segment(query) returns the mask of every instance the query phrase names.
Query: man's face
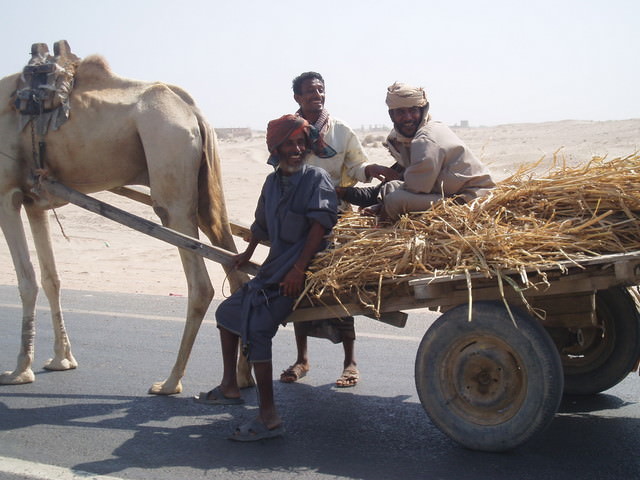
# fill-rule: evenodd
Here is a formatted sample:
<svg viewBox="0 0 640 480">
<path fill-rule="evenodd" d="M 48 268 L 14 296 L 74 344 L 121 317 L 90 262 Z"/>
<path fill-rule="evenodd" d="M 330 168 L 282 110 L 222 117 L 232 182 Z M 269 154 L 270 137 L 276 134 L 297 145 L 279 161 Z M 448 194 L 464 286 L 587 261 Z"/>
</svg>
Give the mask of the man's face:
<svg viewBox="0 0 640 480">
<path fill-rule="evenodd" d="M 417 131 L 423 116 L 424 110 L 422 107 L 411 107 L 407 108 L 398 108 L 389 110 L 389 114 L 396 130 L 397 131 L 406 137 L 413 137 Z"/>
<path fill-rule="evenodd" d="M 303 80 L 301 87 L 301 94 L 294 94 L 294 98 L 301 108 L 303 115 L 321 112 L 324 106 L 325 100 L 325 91 L 323 82 L 316 78 Z"/>
<path fill-rule="evenodd" d="M 307 142 L 306 136 L 302 130 L 298 132 L 290 135 L 288 139 L 278 147 L 277 151 L 279 162 L 279 167 L 283 174 L 287 176 L 294 174 L 302 168 L 304 158 L 306 150 Z"/>
</svg>

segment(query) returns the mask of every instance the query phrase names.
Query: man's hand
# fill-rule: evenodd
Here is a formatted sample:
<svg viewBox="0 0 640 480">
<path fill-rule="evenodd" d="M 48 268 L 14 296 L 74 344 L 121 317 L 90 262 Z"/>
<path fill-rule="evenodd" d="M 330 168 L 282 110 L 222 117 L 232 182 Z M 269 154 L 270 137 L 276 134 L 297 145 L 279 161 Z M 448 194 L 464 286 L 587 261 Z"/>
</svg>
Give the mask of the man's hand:
<svg viewBox="0 0 640 480">
<path fill-rule="evenodd" d="M 249 262 L 250 259 L 252 255 L 253 254 L 246 251 L 241 253 L 240 253 L 233 256 L 232 259 L 233 267 L 237 269 L 238 268 Z"/>
<path fill-rule="evenodd" d="M 313 221 L 302 251 L 292 267 L 280 283 L 280 287 L 282 295 L 297 297 L 303 291 L 305 280 L 305 271 L 311 260 L 321 245 L 325 234 L 325 228 L 318 221 Z"/>
<path fill-rule="evenodd" d="M 302 292 L 304 285 L 305 279 L 305 275 L 303 271 L 295 266 L 286 274 L 283 280 L 280 284 L 281 292 L 284 296 L 289 296 L 296 297 Z"/>
<path fill-rule="evenodd" d="M 369 178 L 375 178 L 383 182 L 387 182 L 393 180 L 400 180 L 401 176 L 398 172 L 388 167 L 376 164 L 372 164 L 365 167 L 365 175 Z"/>
<path fill-rule="evenodd" d="M 251 236 L 248 242 L 247 248 L 244 252 L 234 255 L 231 259 L 233 267 L 237 269 L 242 266 L 249 262 L 259 242 L 259 241 Z"/>
</svg>

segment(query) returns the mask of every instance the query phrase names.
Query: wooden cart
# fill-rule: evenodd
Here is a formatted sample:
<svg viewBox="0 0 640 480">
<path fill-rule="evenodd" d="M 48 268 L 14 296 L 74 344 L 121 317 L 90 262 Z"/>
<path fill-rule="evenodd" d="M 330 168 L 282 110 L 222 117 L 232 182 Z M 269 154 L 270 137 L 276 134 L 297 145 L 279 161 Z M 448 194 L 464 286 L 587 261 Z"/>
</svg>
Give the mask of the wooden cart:
<svg viewBox="0 0 640 480">
<path fill-rule="evenodd" d="M 606 390 L 617 384 L 636 368 L 640 357 L 640 320 L 633 286 L 640 283 L 640 251 L 626 254 L 602 256 L 578 262 L 567 262 L 543 272 L 527 272 L 530 282 L 538 285 L 538 290 L 530 288 L 524 293 L 529 309 L 515 287 L 524 285 L 520 273 L 505 272 L 509 282 L 477 276 L 457 276 L 409 278 L 406 283 L 408 293 L 381 300 L 381 320 L 402 326 L 402 317 L 389 313 L 427 307 L 442 313 L 426 332 L 418 349 L 415 364 L 415 382 L 421 403 L 434 424 L 452 439 L 469 448 L 486 451 L 505 451 L 521 445 L 546 428 L 556 414 L 563 394 L 590 395 Z M 335 304 L 322 307 L 301 307 L 289 317 L 295 322 L 341 315 L 370 313 L 361 305 L 345 303 L 343 307 Z M 532 307 L 537 315 L 530 313 Z"/>
<path fill-rule="evenodd" d="M 380 301 L 378 319 L 402 327 L 406 322 L 408 310 L 427 307 L 442 313 L 425 334 L 418 349 L 415 365 L 415 382 L 421 403 L 433 423 L 452 439 L 469 448 L 486 451 L 505 451 L 521 445 L 545 429 L 553 419 L 564 393 L 586 395 L 601 392 L 617 384 L 636 368 L 640 355 L 640 320 L 633 286 L 640 284 L 640 252 L 602 256 L 582 261 L 553 265 L 543 272 L 503 272 L 504 280 L 473 275 L 411 277 L 405 280 L 396 294 Z M 228 262 L 232 254 L 164 228 L 50 181 L 46 187 L 49 192 L 82 207 L 179 247 L 188 249 L 219 263 Z M 300 305 L 288 319 L 295 322 L 349 315 L 372 315 L 371 310 L 343 297 L 340 304 L 327 297 L 323 306 Z M 148 195 L 122 187 L 115 192 L 150 204 Z M 527 289 L 523 297 L 517 287 L 524 285 L 522 274 L 538 287 Z M 242 236 L 247 230 L 234 224 L 233 233 Z M 246 271 L 253 274 L 258 266 L 252 263 Z"/>
</svg>

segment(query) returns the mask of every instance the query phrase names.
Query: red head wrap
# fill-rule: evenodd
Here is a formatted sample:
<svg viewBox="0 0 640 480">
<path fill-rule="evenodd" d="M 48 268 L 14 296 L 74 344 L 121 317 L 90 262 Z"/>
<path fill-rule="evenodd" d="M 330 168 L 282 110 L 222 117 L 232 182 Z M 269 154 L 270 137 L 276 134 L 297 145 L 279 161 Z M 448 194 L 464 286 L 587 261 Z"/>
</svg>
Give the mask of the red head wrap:
<svg viewBox="0 0 640 480">
<path fill-rule="evenodd" d="M 277 154 L 277 149 L 281 145 L 292 135 L 300 131 L 304 132 L 307 142 L 307 148 L 311 150 L 317 155 L 322 158 L 330 157 L 336 154 L 335 150 L 325 144 L 316 129 L 308 123 L 306 119 L 298 115 L 290 114 L 286 114 L 279 118 L 269 122 L 267 127 L 266 140 L 268 149 L 271 155 L 267 162 L 275 167 L 278 163 Z"/>
<path fill-rule="evenodd" d="M 292 114 L 288 114 L 269 122 L 267 128 L 266 140 L 269 152 L 273 154 L 277 153 L 278 147 L 288 139 L 292 135 L 302 130 L 308 138 L 309 123 L 302 117 Z"/>
</svg>

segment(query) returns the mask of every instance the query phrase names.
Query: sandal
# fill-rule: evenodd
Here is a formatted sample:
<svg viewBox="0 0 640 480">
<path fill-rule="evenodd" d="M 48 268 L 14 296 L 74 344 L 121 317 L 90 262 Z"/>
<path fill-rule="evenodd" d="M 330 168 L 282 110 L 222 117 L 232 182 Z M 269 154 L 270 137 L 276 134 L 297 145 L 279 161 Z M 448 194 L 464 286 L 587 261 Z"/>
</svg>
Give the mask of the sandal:
<svg viewBox="0 0 640 480">
<path fill-rule="evenodd" d="M 336 387 L 341 388 L 346 388 L 355 386 L 359 380 L 359 372 L 357 368 L 353 367 L 349 367 L 344 369 L 340 377 L 336 381 Z"/>
<path fill-rule="evenodd" d="M 251 442 L 265 439 L 278 437 L 284 435 L 284 428 L 282 424 L 279 425 L 270 429 L 257 419 L 254 419 L 247 423 L 238 427 L 232 435 L 228 437 L 229 440 L 243 442 Z"/>
<path fill-rule="evenodd" d="M 199 395 L 194 397 L 194 402 L 210 405 L 240 405 L 245 403 L 243 398 L 239 397 L 228 397 L 224 395 L 220 386 L 218 386 L 208 392 L 200 392 Z"/>
<path fill-rule="evenodd" d="M 299 363 L 292 365 L 282 372 L 280 376 L 280 381 L 284 383 L 293 383 L 304 377 L 307 373 L 309 371 L 310 367 Z"/>
</svg>

